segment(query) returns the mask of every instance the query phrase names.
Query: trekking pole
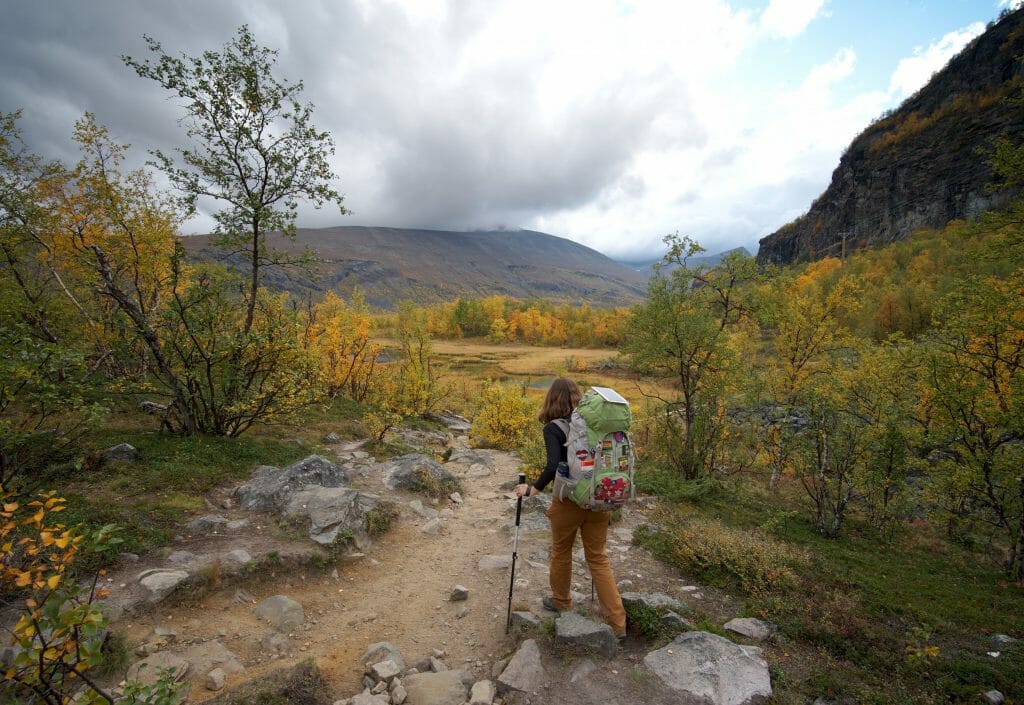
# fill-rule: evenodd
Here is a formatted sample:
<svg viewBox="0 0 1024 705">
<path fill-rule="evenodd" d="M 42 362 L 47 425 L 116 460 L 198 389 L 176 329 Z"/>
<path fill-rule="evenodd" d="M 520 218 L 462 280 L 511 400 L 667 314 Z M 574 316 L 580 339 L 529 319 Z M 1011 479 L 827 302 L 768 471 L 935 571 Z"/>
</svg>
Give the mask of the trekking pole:
<svg viewBox="0 0 1024 705">
<path fill-rule="evenodd" d="M 510 582 L 508 600 L 508 607 L 506 625 L 506 634 L 508 634 L 511 628 L 512 601 L 513 595 L 515 567 L 517 556 L 518 539 L 523 498 L 521 495 L 517 497 L 514 540 L 512 558 Z M 520 473 L 518 477 L 518 485 L 526 484 L 526 473 Z"/>
</svg>

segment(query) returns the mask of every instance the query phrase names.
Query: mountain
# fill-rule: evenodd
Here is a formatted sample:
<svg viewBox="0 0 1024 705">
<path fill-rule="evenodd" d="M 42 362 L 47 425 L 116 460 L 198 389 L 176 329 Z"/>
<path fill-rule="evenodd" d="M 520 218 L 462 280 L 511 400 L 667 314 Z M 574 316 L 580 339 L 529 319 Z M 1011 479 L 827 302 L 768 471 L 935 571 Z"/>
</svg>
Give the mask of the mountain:
<svg viewBox="0 0 1024 705">
<path fill-rule="evenodd" d="M 709 255 L 691 257 L 688 261 L 689 266 L 694 267 L 700 266 L 709 267 L 715 267 L 725 255 L 737 252 L 744 254 L 748 257 L 752 255 L 745 247 L 738 247 L 729 250 Z M 653 269 L 654 265 L 663 261 L 662 258 L 651 258 L 653 259 L 635 260 L 618 260 L 619 263 L 631 268 L 642 273 L 647 277 L 653 275 Z M 670 271 L 672 267 L 670 267 L 663 271 Z"/>
<path fill-rule="evenodd" d="M 966 47 L 914 95 L 906 100 L 897 110 L 873 123 L 850 144 L 833 174 L 830 185 L 803 216 L 761 240 L 757 258 L 760 263 L 788 263 L 797 260 L 843 255 L 846 250 L 902 240 L 921 227 L 940 227 L 955 219 L 970 219 L 987 210 L 1004 206 L 1015 194 L 990 190 L 993 174 L 986 155 L 991 152 L 993 139 L 1006 136 L 1017 143 L 1024 132 L 1024 108 L 1019 101 L 1024 83 L 1024 8 L 1005 14 Z"/>
<path fill-rule="evenodd" d="M 538 298 L 565 303 L 588 303 L 601 306 L 631 305 L 645 296 L 647 277 L 589 248 L 566 239 L 528 230 L 460 232 L 353 226 L 312 229 L 299 228 L 294 241 L 272 233 L 267 240 L 274 249 L 296 254 L 310 248 L 322 261 L 307 272 L 277 267 L 266 269 L 265 284 L 270 288 L 315 296 L 330 288 L 346 297 L 357 286 L 363 290 L 369 305 L 390 310 L 406 298 L 423 304 L 449 301 L 459 297 L 481 297 L 500 294 L 522 299 Z M 209 235 L 182 237 L 186 251 L 192 260 L 223 261 L 244 270 L 245 260 L 237 256 L 227 257 L 210 243 Z"/>
</svg>

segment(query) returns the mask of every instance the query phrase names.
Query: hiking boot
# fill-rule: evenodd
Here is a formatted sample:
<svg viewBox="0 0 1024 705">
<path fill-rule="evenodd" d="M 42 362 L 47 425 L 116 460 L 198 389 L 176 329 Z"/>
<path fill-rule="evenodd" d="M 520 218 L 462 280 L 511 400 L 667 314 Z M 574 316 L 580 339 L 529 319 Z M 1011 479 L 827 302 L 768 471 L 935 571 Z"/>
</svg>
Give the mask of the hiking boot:
<svg viewBox="0 0 1024 705">
<path fill-rule="evenodd" d="M 551 596 L 544 596 L 542 599 L 542 604 L 545 609 L 556 613 L 560 613 L 563 611 L 555 605 Z"/>
</svg>

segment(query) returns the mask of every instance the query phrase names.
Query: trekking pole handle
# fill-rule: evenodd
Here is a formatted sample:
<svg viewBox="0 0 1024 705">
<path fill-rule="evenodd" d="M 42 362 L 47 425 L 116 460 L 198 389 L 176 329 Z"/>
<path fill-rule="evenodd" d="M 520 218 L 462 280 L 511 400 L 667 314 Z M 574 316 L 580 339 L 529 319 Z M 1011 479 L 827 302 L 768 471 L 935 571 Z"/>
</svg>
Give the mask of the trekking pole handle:
<svg viewBox="0 0 1024 705">
<path fill-rule="evenodd" d="M 516 512 L 516 526 L 518 526 L 520 522 L 521 511 L 522 507 L 522 502 L 523 496 L 518 497 Z M 521 485 L 526 483 L 526 477 L 525 473 L 519 473 L 518 480 L 518 484 Z M 529 493 L 529 487 L 527 491 Z"/>
</svg>

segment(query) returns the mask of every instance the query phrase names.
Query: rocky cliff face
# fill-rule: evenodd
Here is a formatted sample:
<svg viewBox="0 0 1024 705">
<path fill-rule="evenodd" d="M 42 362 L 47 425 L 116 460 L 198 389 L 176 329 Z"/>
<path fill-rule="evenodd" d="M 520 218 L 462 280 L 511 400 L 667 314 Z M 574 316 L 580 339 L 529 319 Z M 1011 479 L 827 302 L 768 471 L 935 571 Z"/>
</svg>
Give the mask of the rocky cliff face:
<svg viewBox="0 0 1024 705">
<path fill-rule="evenodd" d="M 783 264 L 799 260 L 843 255 L 844 251 L 902 240 L 921 227 L 940 227 L 954 219 L 970 219 L 987 210 L 1004 205 L 1013 194 L 989 189 L 994 177 L 986 156 L 992 149 L 992 139 L 1003 136 L 1019 142 L 1024 129 L 1024 45 L 1024 8 L 1007 14 L 963 50 L 921 90 L 902 104 L 899 109 L 872 124 L 851 143 L 833 174 L 831 184 L 803 216 L 761 240 L 757 258 L 759 262 Z"/>
</svg>

